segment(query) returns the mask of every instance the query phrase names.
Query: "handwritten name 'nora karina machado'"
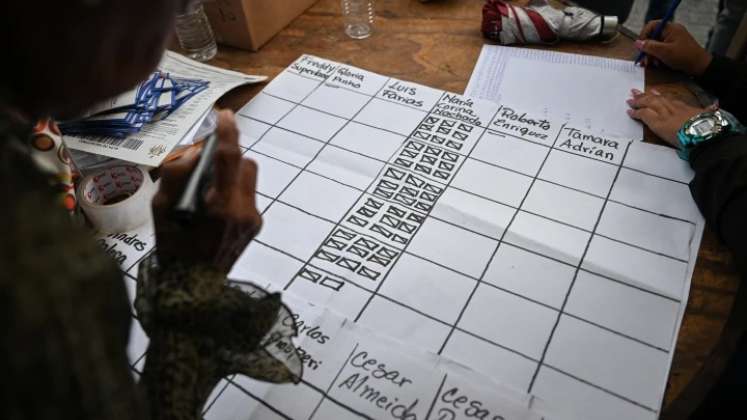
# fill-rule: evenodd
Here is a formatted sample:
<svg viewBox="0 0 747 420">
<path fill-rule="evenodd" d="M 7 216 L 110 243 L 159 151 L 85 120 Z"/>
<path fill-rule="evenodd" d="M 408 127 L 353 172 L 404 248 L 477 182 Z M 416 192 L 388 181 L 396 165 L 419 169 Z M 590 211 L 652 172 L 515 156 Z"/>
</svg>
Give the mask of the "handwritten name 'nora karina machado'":
<svg viewBox="0 0 747 420">
<path fill-rule="evenodd" d="M 566 149 L 577 153 L 595 157 L 612 162 L 620 148 L 620 142 L 616 140 L 612 140 L 604 137 L 585 133 L 578 129 L 569 127 L 563 129 L 565 136 L 565 140 L 560 143 L 557 147 L 561 149 Z"/>
</svg>

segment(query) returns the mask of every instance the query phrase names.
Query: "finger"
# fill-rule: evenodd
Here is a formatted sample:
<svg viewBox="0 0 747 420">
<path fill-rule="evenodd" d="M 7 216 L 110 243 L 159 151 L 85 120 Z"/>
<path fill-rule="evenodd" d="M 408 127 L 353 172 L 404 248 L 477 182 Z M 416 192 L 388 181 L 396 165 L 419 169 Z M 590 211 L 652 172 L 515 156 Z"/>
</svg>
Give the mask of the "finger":
<svg viewBox="0 0 747 420">
<path fill-rule="evenodd" d="M 654 58 L 661 60 L 666 62 L 670 54 L 671 49 L 671 45 L 668 43 L 652 40 L 639 40 L 635 42 L 635 47 Z"/>
<path fill-rule="evenodd" d="M 628 105 L 633 109 L 651 108 L 660 113 L 668 108 L 665 103 L 667 101 L 664 97 L 651 94 L 652 93 L 647 93 L 635 97 L 627 101 Z"/>
<path fill-rule="evenodd" d="M 260 230 L 262 223 L 262 218 L 256 207 L 256 193 L 257 171 L 257 165 L 254 161 L 247 159 L 242 159 L 239 171 L 239 175 L 240 181 L 239 186 L 240 192 L 244 199 L 239 201 L 241 208 L 236 210 L 242 215 L 240 222 L 243 226 L 250 231 L 252 236 L 256 235 Z"/>
<path fill-rule="evenodd" d="M 659 24 L 660 20 L 655 20 L 648 22 L 643 28 L 640 33 L 638 38 L 642 40 L 650 38 L 651 35 Z"/>
<path fill-rule="evenodd" d="M 231 111 L 220 111 L 218 118 L 218 127 L 216 132 L 219 140 L 214 156 L 214 181 L 213 186 L 218 194 L 225 195 L 230 195 L 234 186 L 237 182 L 238 172 L 241 160 L 241 152 L 239 146 L 239 133 L 236 125 L 234 116 Z"/>
<path fill-rule="evenodd" d="M 240 173 L 241 189 L 249 194 L 253 203 L 255 198 L 258 175 L 258 167 L 255 161 L 248 159 L 242 159 L 241 164 Z"/>
<path fill-rule="evenodd" d="M 163 164 L 160 169 L 160 186 L 152 201 L 152 206 L 155 211 L 165 211 L 173 207 L 174 204 L 182 193 L 192 171 L 197 163 L 198 157 L 197 151 L 195 150 L 184 155 L 180 158 Z"/>
<path fill-rule="evenodd" d="M 644 108 L 642 109 L 631 109 L 627 111 L 628 115 L 632 118 L 640 121 L 650 127 L 651 123 L 657 121 L 659 114 L 651 108 Z"/>
</svg>

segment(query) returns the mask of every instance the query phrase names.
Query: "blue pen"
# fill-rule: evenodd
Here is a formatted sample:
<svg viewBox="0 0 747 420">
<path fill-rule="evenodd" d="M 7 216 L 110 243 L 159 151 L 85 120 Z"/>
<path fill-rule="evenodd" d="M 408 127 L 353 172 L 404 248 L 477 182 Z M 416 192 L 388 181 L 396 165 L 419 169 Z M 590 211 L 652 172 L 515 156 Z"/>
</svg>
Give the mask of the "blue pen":
<svg viewBox="0 0 747 420">
<path fill-rule="evenodd" d="M 650 38 L 654 40 L 659 40 L 665 27 L 669 21 L 673 19 L 675 11 L 681 2 L 681 0 L 673 0 L 670 6 L 662 20 L 658 24 Z M 638 65 L 645 56 L 646 54 L 642 51 L 641 51 L 635 61 L 635 64 Z"/>
</svg>

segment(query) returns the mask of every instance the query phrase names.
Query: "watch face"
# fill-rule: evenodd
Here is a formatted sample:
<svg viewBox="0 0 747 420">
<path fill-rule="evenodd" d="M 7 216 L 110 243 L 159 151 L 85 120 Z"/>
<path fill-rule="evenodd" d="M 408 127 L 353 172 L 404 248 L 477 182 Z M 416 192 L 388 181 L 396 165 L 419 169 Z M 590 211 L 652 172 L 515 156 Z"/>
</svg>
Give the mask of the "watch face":
<svg viewBox="0 0 747 420">
<path fill-rule="evenodd" d="M 712 118 L 704 118 L 694 122 L 690 125 L 689 130 L 694 136 L 704 137 L 708 135 L 713 134 L 716 124 L 715 120 Z"/>
</svg>

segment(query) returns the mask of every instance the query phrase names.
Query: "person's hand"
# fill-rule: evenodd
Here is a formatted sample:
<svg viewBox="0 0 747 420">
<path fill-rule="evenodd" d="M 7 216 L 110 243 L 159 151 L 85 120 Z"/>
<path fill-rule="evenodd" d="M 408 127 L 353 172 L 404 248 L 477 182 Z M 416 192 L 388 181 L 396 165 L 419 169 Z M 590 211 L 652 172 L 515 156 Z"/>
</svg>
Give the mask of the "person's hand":
<svg viewBox="0 0 747 420">
<path fill-rule="evenodd" d="M 179 197 L 198 159 L 196 152 L 165 164 L 161 168 L 161 185 L 152 202 L 156 236 L 156 251 L 159 262 L 166 264 L 173 261 L 209 264 L 227 273 L 240 254 L 261 228 L 262 220 L 255 206 L 257 167 L 253 161 L 242 158 L 238 142 L 239 135 L 232 111 L 220 111 L 217 132 L 219 140 L 214 154 L 213 179 L 205 197 L 205 214 L 201 215 L 187 228 L 169 219 L 169 214 Z"/>
<path fill-rule="evenodd" d="M 683 25 L 676 23 L 668 23 L 664 28 L 660 41 L 649 39 L 659 22 L 657 19 L 646 24 L 634 46 L 647 54 L 642 63 L 645 67 L 657 60 L 674 70 L 678 70 L 692 76 L 701 76 L 713 60 L 711 54 L 701 47 Z"/>
<path fill-rule="evenodd" d="M 651 89 L 644 93 L 634 89 L 632 92 L 632 98 L 627 101 L 631 109 L 628 110 L 628 115 L 633 118 L 642 122 L 646 125 L 658 136 L 663 140 L 675 147 L 678 147 L 678 142 L 677 133 L 690 118 L 696 115 L 709 110 L 709 109 L 693 107 L 681 101 L 663 96 L 660 92 L 655 89 Z"/>
</svg>

